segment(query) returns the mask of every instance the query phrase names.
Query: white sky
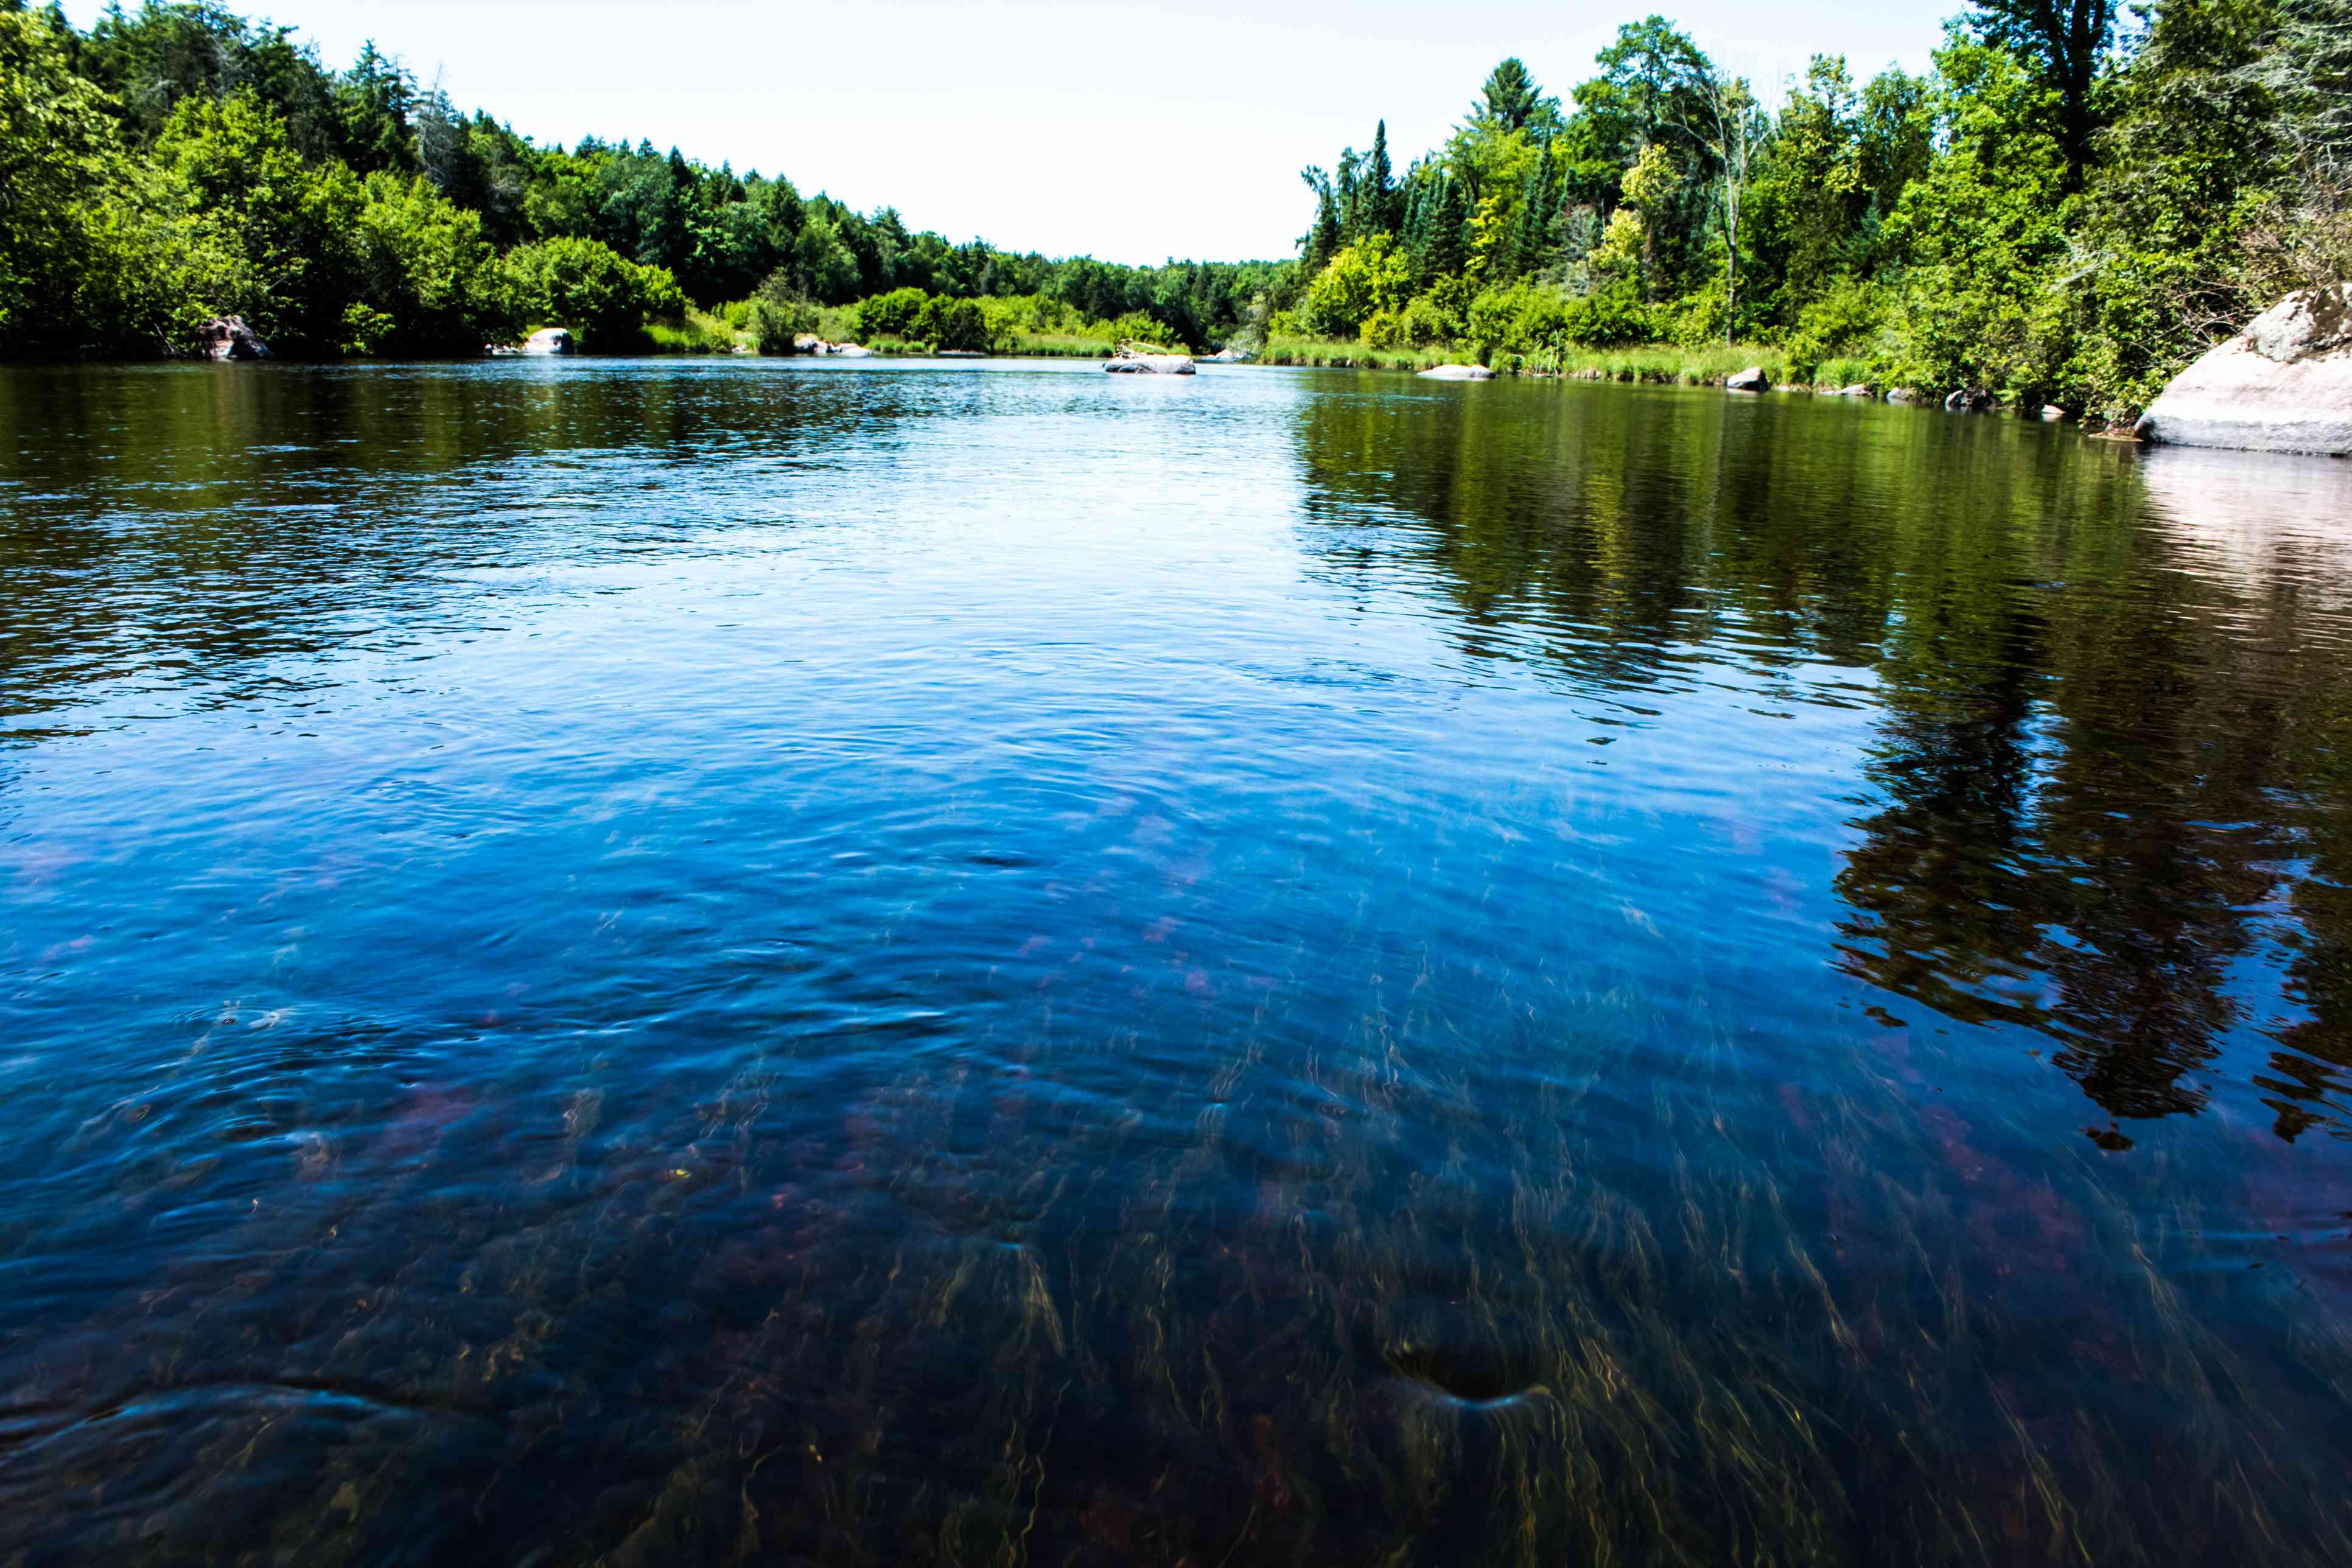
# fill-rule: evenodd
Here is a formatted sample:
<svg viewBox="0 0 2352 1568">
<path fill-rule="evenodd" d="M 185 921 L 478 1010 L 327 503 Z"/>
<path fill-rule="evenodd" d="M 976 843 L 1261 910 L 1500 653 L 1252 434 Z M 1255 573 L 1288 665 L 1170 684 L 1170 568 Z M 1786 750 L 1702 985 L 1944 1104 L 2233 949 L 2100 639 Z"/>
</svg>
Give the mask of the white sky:
<svg viewBox="0 0 2352 1568">
<path fill-rule="evenodd" d="M 1548 4 L 1198 0 L 1179 4 L 1034 4 L 1012 0 L 625 4 L 551 0 L 231 0 L 236 9 L 295 26 L 340 69 L 369 37 L 468 110 L 481 106 L 537 140 L 572 142 L 589 132 L 790 176 L 803 192 L 825 191 L 862 210 L 894 204 L 911 226 L 1017 249 L 1141 263 L 1178 257 L 1231 259 L 1287 256 L 1311 213 L 1296 172 L 1368 142 L 1384 114 L 1397 165 L 1444 140 L 1496 61 L 1517 53 L 1548 90 L 1565 95 L 1620 25 L 1658 5 L 1719 60 L 1767 86 L 1801 74 L 1811 53 L 1844 53 L 1858 79 L 1894 60 L 1918 70 L 1962 0 L 1817 0 L 1801 6 L 1700 0 Z M 67 14 L 87 27 L 103 0 L 68 0 Z"/>
</svg>

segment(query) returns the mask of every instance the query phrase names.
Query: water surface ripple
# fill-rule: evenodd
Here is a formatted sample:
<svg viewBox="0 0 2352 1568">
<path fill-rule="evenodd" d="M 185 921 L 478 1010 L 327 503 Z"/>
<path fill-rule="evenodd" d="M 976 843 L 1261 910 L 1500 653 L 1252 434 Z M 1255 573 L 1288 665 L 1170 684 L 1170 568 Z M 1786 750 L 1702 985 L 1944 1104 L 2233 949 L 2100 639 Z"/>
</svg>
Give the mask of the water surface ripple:
<svg viewBox="0 0 2352 1568">
<path fill-rule="evenodd" d="M 1223 369 L 1172 382 L 1066 367 L 583 361 L 323 370 L 276 366 L 11 371 L 0 376 L 0 1562 L 404 1563 L 2288 1563 L 2352 1561 L 2352 465 L 2110 447 L 2032 425 L 1781 396 Z"/>
</svg>

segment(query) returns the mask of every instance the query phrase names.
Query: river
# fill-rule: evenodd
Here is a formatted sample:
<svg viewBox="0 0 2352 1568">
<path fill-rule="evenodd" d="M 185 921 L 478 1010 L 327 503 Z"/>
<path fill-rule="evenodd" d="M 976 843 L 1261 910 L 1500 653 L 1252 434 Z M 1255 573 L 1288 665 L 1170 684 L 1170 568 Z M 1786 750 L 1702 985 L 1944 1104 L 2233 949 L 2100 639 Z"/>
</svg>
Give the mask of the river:
<svg viewBox="0 0 2352 1568">
<path fill-rule="evenodd" d="M 191 366 L 0 372 L 0 1561 L 32 1563 L 2343 1563 L 2352 1548 L 2352 464 L 2117 447 L 2033 424 L 1792 395 L 1207 366 L 1194 378 L 1108 377 L 1093 365 L 576 360 L 347 368 Z"/>
</svg>

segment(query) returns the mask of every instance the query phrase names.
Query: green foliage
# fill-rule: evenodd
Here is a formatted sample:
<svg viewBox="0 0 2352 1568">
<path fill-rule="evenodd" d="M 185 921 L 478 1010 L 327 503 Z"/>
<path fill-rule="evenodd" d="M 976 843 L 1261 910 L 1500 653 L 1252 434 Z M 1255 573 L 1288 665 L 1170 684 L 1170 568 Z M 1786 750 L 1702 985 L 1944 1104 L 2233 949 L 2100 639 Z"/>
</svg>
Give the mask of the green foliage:
<svg viewBox="0 0 2352 1568">
<path fill-rule="evenodd" d="M 2117 44 L 2116 0 L 1975 0 L 1925 79 L 1889 69 L 1857 88 L 1841 58 L 1824 55 L 1769 115 L 1673 23 L 1653 15 L 1622 26 L 1563 109 L 1516 58 L 1498 64 L 1446 144 L 1399 169 L 1385 130 L 1304 175 L 1314 203 L 1297 261 L 1135 267 L 1018 254 L 912 230 L 890 207 L 863 214 L 782 178 L 701 164 L 645 141 L 541 146 L 482 112 L 465 112 L 372 47 L 338 72 L 283 27 L 247 22 L 212 0 L 154 0 L 76 33 L 58 15 L 0 0 L 0 354 L 177 352 L 206 316 L 240 313 L 282 354 L 468 353 L 535 323 L 569 324 L 591 348 L 787 346 L 801 332 L 965 349 L 1096 353 L 1123 337 L 1192 343 L 1315 343 L 1298 353 L 1406 363 L 1452 349 L 1535 367 L 1670 344 L 1686 369 L 1702 341 L 1764 332 L 1800 367 L 1866 364 L 1881 384 L 1976 385 L 2126 418 L 2189 359 L 2290 289 L 2352 272 L 2352 0 L 2150 0 L 2142 28 Z"/>
<path fill-rule="evenodd" d="M 1358 332 L 1368 320 L 1381 312 L 1401 309 L 1412 290 L 1409 264 L 1385 234 L 1376 234 L 1341 249 L 1308 288 L 1296 313 L 1309 332 L 1341 337 Z"/>
<path fill-rule="evenodd" d="M 583 347 L 602 352 L 627 348 L 636 342 L 649 317 L 678 314 L 686 307 L 685 296 L 667 269 L 632 263 L 598 240 L 562 237 L 517 247 L 503 259 L 514 314 L 522 324 L 563 325 L 578 333 Z"/>
<path fill-rule="evenodd" d="M 1873 363 L 1892 359 L 1894 342 L 1890 328 L 1896 313 L 1893 290 L 1876 281 L 1849 276 L 1842 278 L 1804 306 L 1785 342 L 1789 359 L 1801 374 L 1845 384 L 1870 378 L 1866 375 L 1836 376 L 1817 372 L 1832 358 L 1855 358 Z"/>
<path fill-rule="evenodd" d="M 978 300 L 935 296 L 926 300 L 915 316 L 912 326 L 913 335 L 940 350 L 986 353 L 992 346 L 990 326 L 987 315 Z"/>
<path fill-rule="evenodd" d="M 906 340 L 916 336 L 916 322 L 931 298 L 925 289 L 907 287 L 863 300 L 856 311 L 856 332 L 861 340 L 886 339 Z"/>
<path fill-rule="evenodd" d="M 2013 55 L 1955 34 L 1936 58 L 1940 88 L 1934 105 L 1944 149 L 1924 176 L 1906 187 L 1886 226 L 1885 242 L 1903 261 L 1905 277 L 1896 372 L 1906 383 L 1933 390 L 1979 386 L 2033 404 L 2056 395 L 2071 349 L 2065 294 L 2048 286 L 2066 263 L 2064 209 L 2068 164 L 2057 133 L 2057 95 Z"/>
<path fill-rule="evenodd" d="M 346 346 L 363 352 L 426 354 L 478 352 L 485 343 L 508 340 L 520 324 L 509 272 L 483 237 L 480 214 L 457 207 L 436 193 L 424 178 L 381 172 L 367 176 L 354 233 L 359 287 L 357 305 L 370 321 L 390 322 Z"/>
<path fill-rule="evenodd" d="M 796 291 L 788 275 L 781 272 L 772 275 L 747 302 L 740 325 L 750 330 L 757 351 L 764 354 L 793 353 L 799 336 L 818 334 L 822 320 L 817 306 Z"/>
</svg>

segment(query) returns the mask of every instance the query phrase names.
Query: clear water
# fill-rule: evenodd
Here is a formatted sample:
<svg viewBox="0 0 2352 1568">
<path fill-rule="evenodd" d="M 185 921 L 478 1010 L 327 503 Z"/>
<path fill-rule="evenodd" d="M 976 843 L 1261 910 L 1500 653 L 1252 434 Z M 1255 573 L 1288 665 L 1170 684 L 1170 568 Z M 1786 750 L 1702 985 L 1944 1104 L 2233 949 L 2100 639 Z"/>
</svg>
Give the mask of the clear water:
<svg viewBox="0 0 2352 1568">
<path fill-rule="evenodd" d="M 1717 393 L 1213 369 L 1180 382 L 1053 366 L 508 362 L 472 366 L 26 371 L 0 389 L 0 1563 L 982 1563 L 2345 1562 L 2352 1447 L 2352 465 L 2118 448 L 2021 423 Z"/>
</svg>

